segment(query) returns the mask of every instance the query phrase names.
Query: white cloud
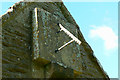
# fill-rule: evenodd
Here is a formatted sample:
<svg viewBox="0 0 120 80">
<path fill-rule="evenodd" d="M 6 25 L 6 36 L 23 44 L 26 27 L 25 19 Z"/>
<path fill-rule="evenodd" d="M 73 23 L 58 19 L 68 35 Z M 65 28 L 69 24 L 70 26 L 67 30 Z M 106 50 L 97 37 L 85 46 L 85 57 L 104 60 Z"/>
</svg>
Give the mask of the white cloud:
<svg viewBox="0 0 120 80">
<path fill-rule="evenodd" d="M 92 38 L 94 38 L 98 37 L 104 41 L 104 45 L 107 50 L 110 50 L 116 48 L 118 45 L 118 36 L 113 32 L 115 31 L 111 30 L 113 29 L 108 26 L 102 25 L 104 26 L 99 26 L 91 25 L 93 26 L 90 26 L 94 28 L 90 30 L 90 37 Z"/>
</svg>

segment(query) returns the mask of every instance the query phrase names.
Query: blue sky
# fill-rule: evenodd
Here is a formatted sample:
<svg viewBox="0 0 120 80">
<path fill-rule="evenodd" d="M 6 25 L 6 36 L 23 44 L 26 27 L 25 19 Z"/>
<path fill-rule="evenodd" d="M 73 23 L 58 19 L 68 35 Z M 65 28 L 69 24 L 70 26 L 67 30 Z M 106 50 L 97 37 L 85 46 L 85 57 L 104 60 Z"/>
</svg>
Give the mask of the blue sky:
<svg viewBox="0 0 120 80">
<path fill-rule="evenodd" d="M 118 43 L 118 3 L 116 2 L 66 2 L 64 3 L 67 8 L 79 26 L 82 33 L 87 42 L 89 43 L 92 48 L 94 52 L 94 54 L 100 62 L 103 67 L 104 70 L 106 71 L 110 78 L 118 78 L 118 45 L 117 41 Z M 5 13 L 9 7 L 13 5 L 16 1 L 14 2 L 6 2 L 2 3 L 2 8 L 0 14 L 1 15 Z M 1 2 L 0 4 L 1 6 Z"/>
</svg>

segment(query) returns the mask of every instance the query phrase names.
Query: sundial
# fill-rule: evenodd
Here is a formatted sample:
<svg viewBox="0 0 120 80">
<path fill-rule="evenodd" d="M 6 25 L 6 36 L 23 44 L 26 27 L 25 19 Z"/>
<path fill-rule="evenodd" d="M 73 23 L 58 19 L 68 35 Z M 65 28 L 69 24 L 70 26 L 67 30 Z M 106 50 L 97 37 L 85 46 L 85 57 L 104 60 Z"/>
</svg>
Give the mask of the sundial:
<svg viewBox="0 0 120 80">
<path fill-rule="evenodd" d="M 64 44 L 64 45 L 54 51 L 56 52 L 60 50 L 66 46 L 74 41 L 80 45 L 81 43 L 82 42 L 71 33 L 66 29 L 59 23 L 58 22 L 58 27 L 59 25 L 61 29 L 59 29 L 61 30 L 56 33 L 63 31 L 70 37 L 72 38 L 72 40 Z"/>
<path fill-rule="evenodd" d="M 81 60 L 81 51 L 80 53 L 81 47 L 81 41 L 77 38 L 78 36 L 78 29 L 72 24 L 68 22 L 67 21 L 66 19 L 62 19 L 58 16 L 50 13 L 46 11 L 43 9 L 39 8 L 35 8 L 33 12 L 33 23 L 32 27 L 33 33 L 33 60 L 39 61 L 39 63 L 44 65 L 46 63 L 47 65 L 47 61 L 49 62 L 56 63 L 66 68 L 66 67 L 70 67 L 72 69 L 82 72 L 81 70 L 82 65 Z M 42 61 L 44 62 L 41 62 Z"/>
</svg>

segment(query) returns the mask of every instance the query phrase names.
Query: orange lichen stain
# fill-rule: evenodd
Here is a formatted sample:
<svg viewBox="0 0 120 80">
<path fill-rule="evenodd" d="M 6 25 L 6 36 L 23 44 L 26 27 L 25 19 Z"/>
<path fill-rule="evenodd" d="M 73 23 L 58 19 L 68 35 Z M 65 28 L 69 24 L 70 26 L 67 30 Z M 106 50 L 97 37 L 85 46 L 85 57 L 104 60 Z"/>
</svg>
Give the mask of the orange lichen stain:
<svg viewBox="0 0 120 80">
<path fill-rule="evenodd" d="M 73 59 L 73 62 L 75 62 L 75 59 Z"/>
<path fill-rule="evenodd" d="M 77 55 L 74 53 L 73 56 L 74 57 Z"/>
<path fill-rule="evenodd" d="M 37 35 L 37 38 L 39 38 L 39 35 Z"/>
<path fill-rule="evenodd" d="M 33 35 L 35 32 L 36 31 L 33 31 Z"/>
<path fill-rule="evenodd" d="M 37 46 L 36 49 L 38 49 Z"/>
<path fill-rule="evenodd" d="M 33 35 L 33 37 L 36 37 L 36 35 Z"/>
<path fill-rule="evenodd" d="M 76 77 L 80 75 L 81 73 L 82 75 L 82 72 L 74 70 L 73 73 L 74 71 L 74 77 Z"/>
</svg>

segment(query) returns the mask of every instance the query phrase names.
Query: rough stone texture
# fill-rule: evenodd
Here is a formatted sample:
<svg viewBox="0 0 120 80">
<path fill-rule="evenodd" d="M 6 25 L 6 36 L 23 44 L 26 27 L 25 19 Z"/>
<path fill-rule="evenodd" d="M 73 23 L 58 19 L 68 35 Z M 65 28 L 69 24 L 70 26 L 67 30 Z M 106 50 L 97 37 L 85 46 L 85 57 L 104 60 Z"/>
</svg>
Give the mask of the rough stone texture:
<svg viewBox="0 0 120 80">
<path fill-rule="evenodd" d="M 67 29 L 76 36 L 78 37 L 77 34 L 78 36 L 77 28 L 73 25 L 69 23 L 66 21 L 62 20 L 56 16 L 45 11 L 41 9 L 40 8 L 40 12 L 37 12 L 39 13 L 37 14 L 41 16 L 38 16 L 39 30 L 38 28 L 39 34 L 38 32 L 39 36 L 39 39 L 38 37 L 40 52 L 40 57 L 44 57 L 42 58 L 52 61 L 50 62 L 58 63 L 60 66 L 60 64 L 66 67 L 71 67 L 77 70 L 82 66 L 81 61 L 82 61 L 80 57 L 81 53 L 83 52 L 81 48 L 78 44 L 74 42 L 67 46 L 58 52 L 56 53 L 55 54 L 55 50 L 67 42 L 71 40 L 68 35 L 66 35 L 63 31 L 59 33 L 57 33 L 60 29 L 58 25 L 57 27 L 57 23 L 61 23 L 65 25 L 66 28 L 69 28 Z"/>
<path fill-rule="evenodd" d="M 93 54 L 92 50 L 83 37 L 81 31 L 80 33 L 79 27 L 75 22 L 71 15 L 70 14 L 67 10 L 62 2 L 19 2 L 12 7 L 14 11 L 10 12 L 9 12 L 2 16 L 2 64 L 3 62 L 2 68 L 3 66 L 2 73 L 2 77 L 5 78 L 60 78 L 58 77 L 67 78 L 108 78 L 107 74 L 105 73 L 97 60 Z M 40 54 L 39 58 L 35 59 L 34 61 L 33 56 L 33 54 L 32 54 L 34 47 L 32 47 L 33 32 L 32 30 L 33 24 L 32 26 L 33 20 L 33 12 L 35 7 L 39 8 L 38 15 L 39 31 L 39 42 Z M 74 42 L 67 46 L 57 53 L 54 52 L 56 48 L 58 48 L 64 44 L 65 43 L 71 40 L 63 31 L 58 34 L 55 33 L 60 29 L 57 25 L 58 22 L 62 24 L 67 29 L 72 33 L 80 40 L 83 42 L 80 46 L 76 43 Z"/>
<path fill-rule="evenodd" d="M 0 27 L 0 79 L 2 79 L 2 27 Z M 0 18 L 0 26 L 2 26 L 2 22 Z"/>
</svg>

